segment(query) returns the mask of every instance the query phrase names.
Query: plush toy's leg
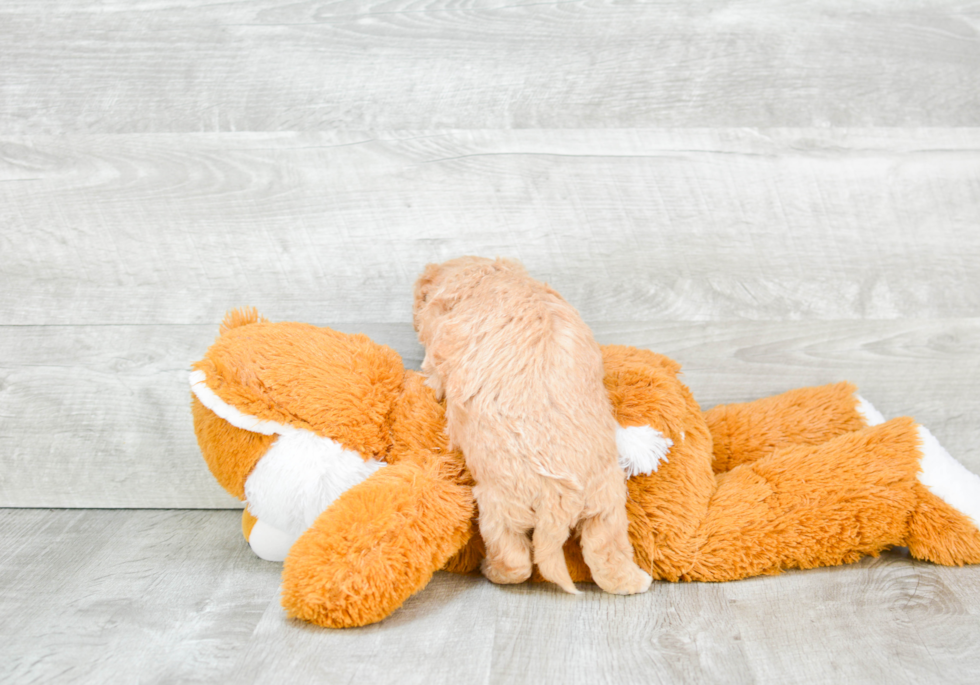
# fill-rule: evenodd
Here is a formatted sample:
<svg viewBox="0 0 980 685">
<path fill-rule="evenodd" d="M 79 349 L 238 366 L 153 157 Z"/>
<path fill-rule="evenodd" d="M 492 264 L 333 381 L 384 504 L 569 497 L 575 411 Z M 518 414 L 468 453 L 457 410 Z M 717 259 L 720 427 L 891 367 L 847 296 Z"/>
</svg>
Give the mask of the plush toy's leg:
<svg viewBox="0 0 980 685">
<path fill-rule="evenodd" d="M 947 564 L 980 563 L 980 533 L 976 527 L 980 497 L 980 480 L 930 443 L 925 432 L 909 418 L 902 418 L 839 436 L 821 445 L 789 445 L 752 463 L 743 464 L 717 477 L 718 486 L 698 535 L 698 551 L 693 566 L 684 573 L 684 579 L 718 581 L 771 573 L 787 568 L 806 568 L 852 562 L 892 546 L 908 545 L 914 555 Z M 956 483 L 965 484 L 960 490 L 952 491 Z"/>
<path fill-rule="evenodd" d="M 485 546 L 474 522 L 471 528 L 469 540 L 447 563 L 443 570 L 454 573 L 467 574 L 479 574 L 481 562 L 486 556 Z"/>
<path fill-rule="evenodd" d="M 713 468 L 716 473 L 728 471 L 741 464 L 755 461 L 772 453 L 774 449 L 787 444 L 817 445 L 845 433 L 881 423 L 881 415 L 866 401 L 857 395 L 855 386 L 846 382 L 836 384 L 799 389 L 751 402 L 716 406 L 704 414 L 713 438 Z"/>
<path fill-rule="evenodd" d="M 425 586 L 433 574 L 466 544 L 470 537 L 474 506 L 471 489 L 443 478 L 438 463 L 420 464 L 404 461 L 380 470 L 339 497 L 293 545 L 284 563 L 282 603 L 290 615 L 327 627 L 345 627 L 365 625 L 379 621 L 394 611 L 412 594 Z"/>
</svg>

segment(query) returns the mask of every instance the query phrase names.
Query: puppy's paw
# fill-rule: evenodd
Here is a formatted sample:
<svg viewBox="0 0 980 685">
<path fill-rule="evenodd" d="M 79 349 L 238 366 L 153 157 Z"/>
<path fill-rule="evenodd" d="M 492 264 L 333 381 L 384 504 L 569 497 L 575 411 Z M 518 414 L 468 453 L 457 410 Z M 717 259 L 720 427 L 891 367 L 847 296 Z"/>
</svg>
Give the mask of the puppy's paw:
<svg viewBox="0 0 980 685">
<path fill-rule="evenodd" d="M 516 584 L 524 582 L 530 578 L 532 571 L 532 566 L 529 559 L 526 565 L 522 564 L 516 566 L 505 564 L 499 561 L 495 563 L 486 557 L 481 564 L 481 570 L 484 576 L 492 582 L 499 584 Z"/>
<path fill-rule="evenodd" d="M 628 595 L 645 593 L 650 587 L 652 583 L 652 577 L 631 561 L 628 565 L 624 565 L 612 573 L 598 575 L 593 571 L 594 581 L 606 592 L 621 595 Z"/>
<path fill-rule="evenodd" d="M 632 582 L 626 589 L 625 587 L 626 592 L 623 594 L 640 594 L 648 591 L 652 584 L 652 576 L 638 568 L 639 573 L 633 577 Z"/>
</svg>

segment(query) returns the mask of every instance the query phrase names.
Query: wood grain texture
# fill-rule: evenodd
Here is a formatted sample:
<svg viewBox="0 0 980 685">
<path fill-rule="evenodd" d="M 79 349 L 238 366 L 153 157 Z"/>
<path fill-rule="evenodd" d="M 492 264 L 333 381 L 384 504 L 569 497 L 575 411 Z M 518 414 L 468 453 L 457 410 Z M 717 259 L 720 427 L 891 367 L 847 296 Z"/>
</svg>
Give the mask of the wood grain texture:
<svg viewBox="0 0 980 685">
<path fill-rule="evenodd" d="M 299 680 L 330 683 L 358 682 L 383 684 L 418 683 L 480 683 L 501 682 L 494 676 L 493 659 L 496 631 L 494 586 L 480 576 L 462 576 L 439 572 L 422 593 L 408 599 L 402 608 L 381 623 L 356 629 L 330 630 L 288 619 L 278 602 L 269 603 L 230 680 L 237 683 L 293 683 Z"/>
<path fill-rule="evenodd" d="M 822 320 L 980 317 L 980 129 L 925 131 L 602 131 L 461 132 L 383 135 L 358 133 L 41 137 L 0 140 L 0 257 L 4 286 L 0 291 L 0 324 L 212 324 L 230 307 L 252 304 L 290 320 L 389 323 L 410 321 L 411 285 L 425 263 L 469 253 L 517 257 L 594 321 Z"/>
<path fill-rule="evenodd" d="M 883 681 L 971 683 L 980 664 L 978 615 L 972 610 L 980 596 L 980 574 L 976 568 L 949 569 L 916 563 L 895 552 L 853 566 L 794 573 L 727 584 L 658 584 L 645 596 L 629 598 L 607 596 L 592 585 L 581 585 L 585 595 L 574 599 L 546 585 L 494 586 L 481 579 L 438 574 L 427 589 L 384 623 L 356 631 L 322 632 L 285 620 L 279 608 L 271 605 L 255 631 L 255 641 L 235 675 L 238 682 L 290 683 L 313 675 L 337 683 L 351 678 L 380 683 L 477 682 L 500 683 L 739 683 L 834 682 L 879 683 Z"/>
<path fill-rule="evenodd" d="M 280 566 L 257 559 L 240 539 L 237 512 L 0 510 L 0 537 L 4 549 L 0 565 L 0 683 L 217 683 L 232 669 L 279 586 Z"/>
<path fill-rule="evenodd" d="M 410 683 L 743 683 L 828 682 L 973 683 L 980 664 L 980 567 L 948 568 L 912 561 L 901 549 L 848 566 L 794 572 L 724 584 L 656 584 L 646 596 L 614 597 L 582 583 L 582 596 L 571 597 L 546 584 L 497 587 L 479 577 L 437 573 L 428 587 L 380 625 L 335 632 L 286 619 L 278 600 L 280 566 L 255 559 L 239 537 L 237 512 L 20 510 L 0 510 L 0 537 L 5 551 L 0 564 L 0 683 L 203 682 L 268 683 L 325 682 Z"/>
<path fill-rule="evenodd" d="M 187 380 L 189 363 L 201 357 L 217 333 L 217 326 L 0 326 L 0 506 L 117 507 L 236 507 L 240 504 L 220 489 L 205 467 L 193 436 Z M 634 345 L 663 352 L 684 364 L 684 379 L 705 409 L 720 403 L 749 400 L 804 386 L 851 379 L 886 416 L 911 415 L 930 428 L 953 455 L 980 474 L 980 394 L 980 319 L 912 321 L 664 323 L 646 324 L 590 322 L 600 342 Z M 423 355 L 410 324 L 334 324 L 335 329 L 365 333 L 399 352 L 408 367 L 418 368 Z"/>
<path fill-rule="evenodd" d="M 0 428 L 0 506 L 137 507 L 237 507 L 240 503 L 222 490 L 209 472 L 197 448 L 190 411 L 189 364 L 202 356 L 217 329 L 194 331 L 200 335 L 190 337 L 182 327 L 103 327 L 6 327 L 0 337 L 0 416 L 4 417 Z"/>
<path fill-rule="evenodd" d="M 973 1 L 904 2 L 835 0 L 807 3 L 761 0 L 745 3 L 667 1 L 652 3 L 602 1 L 506 3 L 466 0 L 277 3 L 267 0 L 194 6 L 179 2 L 7 2 L 0 13 L 5 78 L 0 83 L 0 127 L 11 133 L 87 133 L 449 128 L 527 128 L 771 126 L 980 126 L 980 12 Z"/>
</svg>

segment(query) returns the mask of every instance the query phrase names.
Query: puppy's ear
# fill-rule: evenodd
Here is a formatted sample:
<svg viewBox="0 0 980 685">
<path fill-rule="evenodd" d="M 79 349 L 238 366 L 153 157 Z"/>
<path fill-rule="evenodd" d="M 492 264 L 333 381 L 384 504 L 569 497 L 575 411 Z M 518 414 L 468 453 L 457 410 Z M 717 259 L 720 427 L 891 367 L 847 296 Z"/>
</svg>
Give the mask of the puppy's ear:
<svg viewBox="0 0 980 685">
<path fill-rule="evenodd" d="M 426 303 L 438 277 L 442 270 L 442 266 L 438 264 L 430 263 L 426 265 L 422 274 L 416 281 L 414 285 L 414 300 L 413 311 L 418 311 L 419 308 Z"/>
<path fill-rule="evenodd" d="M 507 258 L 497 257 L 493 264 L 494 267 L 498 270 L 505 271 L 509 271 L 521 274 L 528 274 L 527 269 L 519 261 Z"/>
<path fill-rule="evenodd" d="M 422 274 L 415 283 L 414 288 L 413 317 L 413 324 L 414 328 L 418 333 L 420 324 L 420 314 L 425 307 L 429 304 L 439 285 L 438 281 L 443 271 L 442 265 L 431 263 L 427 264 Z"/>
</svg>

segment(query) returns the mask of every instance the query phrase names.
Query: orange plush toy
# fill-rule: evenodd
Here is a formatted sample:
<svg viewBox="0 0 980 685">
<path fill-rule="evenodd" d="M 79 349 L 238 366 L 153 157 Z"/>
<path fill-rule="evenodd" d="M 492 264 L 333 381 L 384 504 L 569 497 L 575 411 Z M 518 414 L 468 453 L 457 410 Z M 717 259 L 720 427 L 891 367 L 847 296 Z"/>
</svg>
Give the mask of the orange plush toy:
<svg viewBox="0 0 980 685">
<path fill-rule="evenodd" d="M 382 620 L 425 585 L 436 570 L 476 571 L 482 556 L 470 479 L 461 455 L 448 447 L 443 409 L 418 373 L 405 369 L 397 353 L 364 337 L 299 323 L 271 323 L 249 310 L 229 313 L 217 340 L 191 374 L 192 407 L 198 443 L 212 473 L 227 491 L 246 502 L 242 532 L 260 557 L 284 561 L 282 602 L 291 615 L 327 627 L 359 626 Z M 678 378 L 679 364 L 650 351 L 611 345 L 603 349 L 607 388 L 620 426 L 617 442 L 629 490 L 630 535 L 637 563 L 657 580 L 722 581 L 791 569 L 850 563 L 893 546 L 907 546 L 913 557 L 951 565 L 980 562 L 980 479 L 952 458 L 926 429 L 908 417 L 886 421 L 846 383 L 796 390 L 745 404 L 722 405 L 704 413 Z M 589 581 L 589 573 L 574 538 L 565 547 L 573 581 Z"/>
</svg>

